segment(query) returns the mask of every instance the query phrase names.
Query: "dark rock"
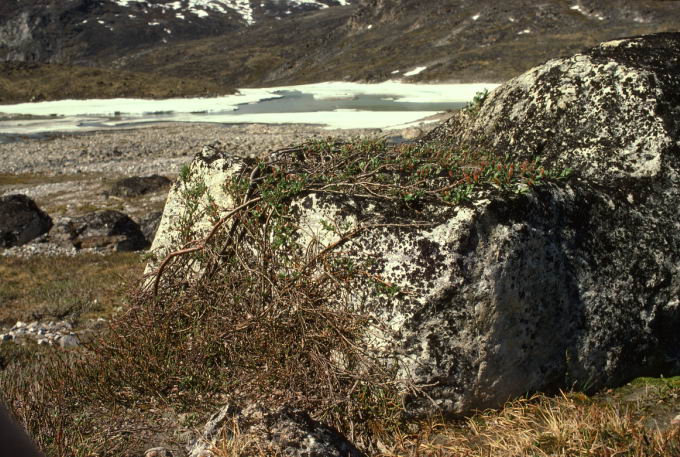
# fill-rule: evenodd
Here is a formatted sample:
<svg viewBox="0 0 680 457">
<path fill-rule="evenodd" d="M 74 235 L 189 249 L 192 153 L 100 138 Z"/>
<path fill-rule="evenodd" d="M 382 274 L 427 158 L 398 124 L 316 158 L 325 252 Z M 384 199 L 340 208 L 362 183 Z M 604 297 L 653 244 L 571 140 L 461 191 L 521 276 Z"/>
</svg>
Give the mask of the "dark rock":
<svg viewBox="0 0 680 457">
<path fill-rule="evenodd" d="M 23 245 L 49 231 L 52 226 L 52 220 L 48 215 L 38 208 L 34 201 L 27 196 L 18 194 L 0 197 L 0 247 L 10 247 Z"/>
<path fill-rule="evenodd" d="M 131 177 L 122 179 L 114 183 L 110 190 L 110 194 L 122 197 L 134 197 L 153 192 L 169 187 L 172 183 L 172 181 L 164 176 L 155 175 L 144 177 Z"/>
<path fill-rule="evenodd" d="M 189 448 L 189 457 L 198 457 L 205 454 L 206 449 L 213 447 L 217 439 L 226 437 L 227 440 L 236 440 L 245 450 L 244 455 L 257 455 L 263 451 L 268 455 L 275 455 L 285 457 L 361 457 L 365 455 L 335 430 L 312 419 L 303 411 L 286 407 L 279 407 L 272 410 L 255 403 L 243 409 L 228 406 L 212 417 L 205 428 L 203 436 Z"/>
<path fill-rule="evenodd" d="M 148 241 L 149 245 L 153 242 L 156 233 L 160 224 L 162 216 L 162 211 L 158 211 L 150 213 L 140 220 L 140 228 L 146 240 Z"/>
<path fill-rule="evenodd" d="M 408 398 L 406 404 L 412 414 L 432 414 L 434 405 L 445 413 L 459 414 L 502 405 L 507 399 L 531 392 L 575 388 L 590 391 L 621 384 L 634 377 L 680 374 L 680 113 L 680 33 L 634 38 L 608 42 L 575 57 L 552 60 L 494 90 L 475 115 L 463 113 L 420 141 L 456 143 L 465 148 L 481 148 L 520 160 L 541 159 L 548 166 L 574 169 L 573 177 L 518 194 L 490 192 L 468 204 L 453 207 L 431 203 L 412 209 L 373 198 L 313 192 L 291 202 L 299 244 L 313 251 L 338 242 L 338 234 L 327 231 L 324 220 L 350 231 L 358 225 L 383 227 L 365 231 L 343 244 L 343 255 L 358 264 L 371 259 L 371 273 L 407 293 L 388 296 L 368 287 L 353 289 L 342 306 L 364 310 L 381 325 L 367 333 L 365 349 L 396 365 L 398 377 L 426 387 L 427 397 Z M 221 152 L 208 160 L 199 154 L 192 165 L 189 186 L 205 182 L 224 214 L 235 205 L 220 186 L 229 177 L 249 175 L 247 162 Z M 178 247 L 177 223 L 183 216 L 182 186 L 171 190 L 162 224 L 153 245 L 159 255 Z M 197 239 L 210 229 L 209 200 L 199 203 L 206 219 L 194 225 Z M 432 224 L 425 228 L 408 222 Z M 398 226 L 384 227 L 389 222 L 399 222 Z"/>
<path fill-rule="evenodd" d="M 89 248 L 99 248 L 117 251 L 134 251 L 144 249 L 149 245 L 140 229 L 139 225 L 126 215 L 117 211 L 105 210 L 92 213 L 79 217 L 60 221 L 49 235 L 53 240 L 71 244 L 78 249 Z"/>
</svg>

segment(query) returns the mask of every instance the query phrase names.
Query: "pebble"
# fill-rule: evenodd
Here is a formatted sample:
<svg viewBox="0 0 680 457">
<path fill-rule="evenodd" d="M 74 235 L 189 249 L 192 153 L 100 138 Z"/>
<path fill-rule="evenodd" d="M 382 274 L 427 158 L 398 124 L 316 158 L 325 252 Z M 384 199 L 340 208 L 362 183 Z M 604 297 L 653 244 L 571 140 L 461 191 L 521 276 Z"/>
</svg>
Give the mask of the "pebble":
<svg viewBox="0 0 680 457">
<path fill-rule="evenodd" d="M 671 424 L 672 425 L 676 426 L 680 426 L 680 414 L 678 414 L 672 419 Z"/>
<path fill-rule="evenodd" d="M 163 447 L 157 447 L 146 450 L 144 454 L 144 457 L 173 457 L 173 455 L 171 451 Z"/>
</svg>

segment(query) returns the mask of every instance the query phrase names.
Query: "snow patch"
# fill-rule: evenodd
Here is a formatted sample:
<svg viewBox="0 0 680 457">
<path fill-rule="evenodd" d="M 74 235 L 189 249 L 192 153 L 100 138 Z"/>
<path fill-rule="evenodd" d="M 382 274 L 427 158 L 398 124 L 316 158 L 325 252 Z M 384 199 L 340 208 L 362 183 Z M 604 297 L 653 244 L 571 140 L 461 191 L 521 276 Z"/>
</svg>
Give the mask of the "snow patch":
<svg viewBox="0 0 680 457">
<path fill-rule="evenodd" d="M 604 16 L 600 14 L 595 13 L 586 11 L 580 4 L 576 4 L 569 8 L 572 10 L 574 10 L 578 12 L 587 17 L 593 17 L 601 21 L 605 20 Z"/>
<path fill-rule="evenodd" d="M 181 19 L 186 17 L 181 13 L 192 13 L 199 17 L 206 17 L 210 15 L 210 11 L 215 11 L 222 14 L 226 14 L 231 10 L 236 11 L 249 25 L 254 24 L 253 11 L 250 5 L 250 0 L 186 0 L 182 1 L 177 1 L 169 3 L 150 4 L 149 7 L 178 12 L 177 17 Z M 116 4 L 126 7 L 133 3 L 141 3 L 137 0 L 113 0 Z M 292 0 L 297 2 L 298 0 Z"/>
<path fill-rule="evenodd" d="M 306 4 L 318 6 L 321 9 L 328 8 L 328 5 L 325 4 L 315 0 L 289 0 L 289 3 L 293 3 L 299 6 L 299 5 Z"/>
<path fill-rule="evenodd" d="M 417 67 L 414 69 L 406 73 L 404 73 L 404 76 L 410 77 L 408 76 L 413 76 L 417 75 L 421 73 L 429 67 L 426 66 L 420 66 L 422 67 Z"/>
</svg>

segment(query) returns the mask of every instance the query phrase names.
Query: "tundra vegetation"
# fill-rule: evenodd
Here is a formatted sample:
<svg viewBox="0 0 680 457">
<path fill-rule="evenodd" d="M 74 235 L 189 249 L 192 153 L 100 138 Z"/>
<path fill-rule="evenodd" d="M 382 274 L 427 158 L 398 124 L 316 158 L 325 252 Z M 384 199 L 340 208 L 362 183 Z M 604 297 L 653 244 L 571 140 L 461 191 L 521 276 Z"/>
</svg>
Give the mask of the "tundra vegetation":
<svg viewBox="0 0 680 457">
<path fill-rule="evenodd" d="M 139 455 L 150 439 L 179 440 L 168 433 L 169 416 L 186 427 L 197 426 L 220 405 L 228 403 L 261 402 L 267 405 L 286 404 L 313 412 L 314 418 L 337 428 L 369 455 L 483 456 L 490 455 L 522 456 L 526 455 L 667 456 L 680 451 L 679 428 L 648 428 L 645 422 L 646 406 L 677 398 L 680 388 L 675 380 L 648 390 L 638 403 L 613 402 L 572 392 L 551 397 L 535 396 L 510 402 L 503 410 L 481 412 L 467 419 L 407 417 L 402 406 L 407 397 L 422 395 L 421 387 L 393 378 L 394 366 L 371 357 L 362 345 L 368 328 L 381 325 L 354 307 L 347 306 L 347 290 L 367 286 L 377 294 L 391 295 L 408 293 L 370 273 L 370 262 L 351 262 L 343 254 L 343 245 L 365 227 L 347 229 L 327 220 L 326 229 L 340 240 L 315 251 L 298 245 L 290 200 L 314 192 L 362 195 L 394 201 L 412 210 L 427 204 L 468 205 L 480 198 L 507 193 L 524 193 L 550 182 L 571 179 L 571 170 L 544 167 L 540 160 L 521 160 L 477 150 L 461 150 L 442 140 L 392 146 L 381 140 L 336 141 L 329 138 L 282 150 L 253 163 L 249 172 L 223 184 L 236 205 L 227 215 L 212 213 L 213 229 L 202 239 L 194 239 L 191 224 L 204 215 L 196 201 L 206 196 L 206 185 L 185 186 L 186 211 L 181 249 L 167 256 L 137 285 L 132 284 L 124 309 L 113 317 L 109 329 L 89 344 L 71 351 L 22 353 L 8 358 L 0 375 L 0 386 L 8 406 L 49 456 Z M 269 454 L 236 436 L 217 443 L 215 453 L 220 456 Z M 188 183 L 191 170 L 185 169 L 178 178 Z"/>
</svg>

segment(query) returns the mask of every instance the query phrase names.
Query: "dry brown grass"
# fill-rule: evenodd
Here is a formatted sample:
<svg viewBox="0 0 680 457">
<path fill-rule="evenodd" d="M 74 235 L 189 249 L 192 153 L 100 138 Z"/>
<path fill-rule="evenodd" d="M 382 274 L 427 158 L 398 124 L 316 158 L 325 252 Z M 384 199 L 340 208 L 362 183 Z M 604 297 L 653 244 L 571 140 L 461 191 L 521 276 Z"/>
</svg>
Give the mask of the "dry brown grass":
<svg viewBox="0 0 680 457">
<path fill-rule="evenodd" d="M 151 74 L 109 69 L 48 64 L 13 62 L 0 63 L 0 103 L 7 104 L 31 101 L 52 100 L 71 98 L 103 98 L 126 97 L 163 98 L 186 96 L 201 96 L 233 93 L 233 88 L 199 77 L 189 79 L 185 78 L 168 77 L 162 74 Z"/>
<path fill-rule="evenodd" d="M 506 457 L 571 457 L 582 456 L 605 457 L 623 456 L 638 457 L 668 457 L 680 455 L 680 428 L 652 429 L 645 427 L 642 405 L 617 402 L 611 404 L 591 399 L 582 394 L 575 393 L 563 394 L 553 397 L 539 395 L 510 402 L 502 410 L 491 410 L 476 415 L 458 424 L 451 424 L 432 422 L 421 425 L 421 431 L 415 434 L 398 435 L 392 448 L 380 455 L 385 457 L 408 456 L 437 457 L 443 456 L 470 457 L 501 456 Z"/>
<path fill-rule="evenodd" d="M 429 421 L 405 426 L 419 429 L 414 433 L 399 432 L 380 436 L 375 457 L 578 457 L 584 456 L 601 457 L 672 457 L 680 455 L 680 427 L 662 429 L 645 427 L 645 407 L 642 403 L 610 402 L 611 397 L 595 399 L 578 393 L 563 393 L 553 397 L 539 395 L 510 402 L 499 410 L 489 410 L 457 422 Z M 235 424 L 229 424 L 212 451 L 219 457 L 269 457 L 277 455 L 275 451 L 258 445 L 252 436 L 242 435 Z M 666 396 L 680 393 L 677 385 L 670 384 L 663 390 L 654 390 L 647 400 L 651 402 L 663 401 Z M 638 383 L 638 387 L 647 382 L 657 382 L 653 378 Z"/>
<path fill-rule="evenodd" d="M 35 185 L 56 183 L 91 180 L 92 179 L 101 179 L 101 174 L 85 173 L 71 175 L 65 174 L 46 175 L 40 174 L 10 174 L 0 173 L 0 188 L 21 185 Z"/>
<path fill-rule="evenodd" d="M 109 316 L 115 308 L 123 303 L 125 292 L 124 284 L 133 278 L 139 277 L 143 267 L 140 255 L 135 253 L 115 253 L 110 255 L 83 254 L 71 257 L 67 256 L 18 258 L 0 257 L 0 324 L 12 324 L 18 320 L 28 320 L 46 318 L 87 318 L 95 316 Z"/>
</svg>

